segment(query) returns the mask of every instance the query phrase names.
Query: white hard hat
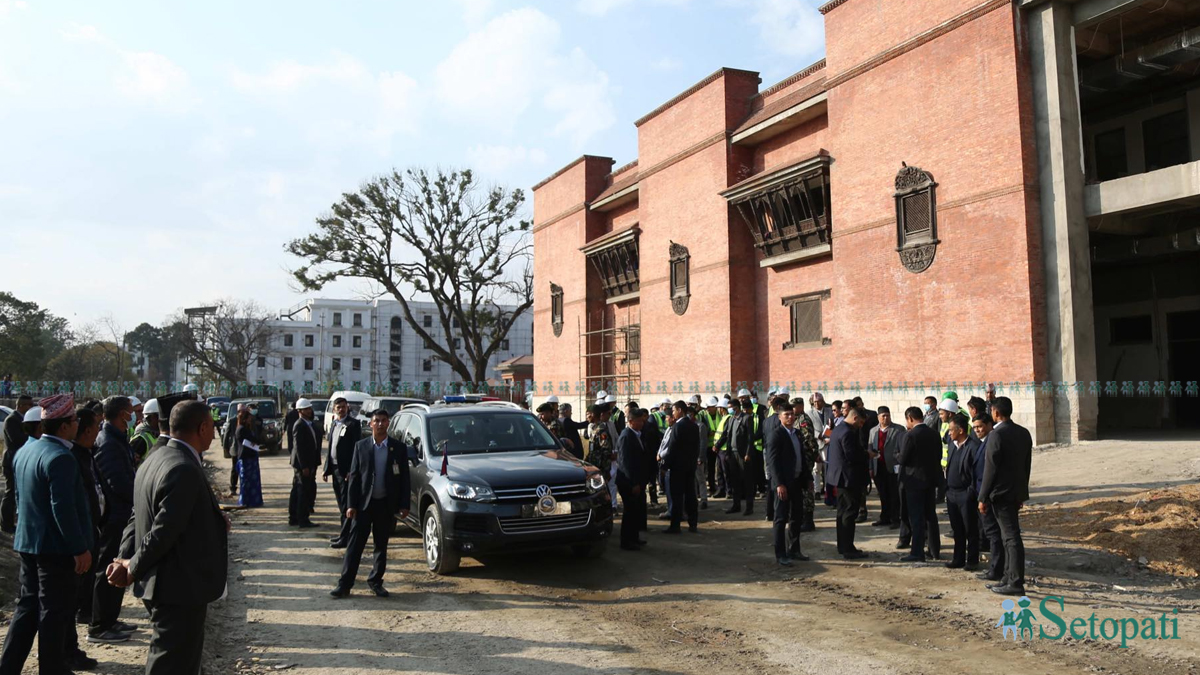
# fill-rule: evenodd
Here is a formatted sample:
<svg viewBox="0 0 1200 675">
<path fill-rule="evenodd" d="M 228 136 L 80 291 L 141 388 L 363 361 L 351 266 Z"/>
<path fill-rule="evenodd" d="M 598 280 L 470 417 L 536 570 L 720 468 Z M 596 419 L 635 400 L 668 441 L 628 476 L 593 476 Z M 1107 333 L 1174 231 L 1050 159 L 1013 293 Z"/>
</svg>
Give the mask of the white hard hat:
<svg viewBox="0 0 1200 675">
<path fill-rule="evenodd" d="M 296 401 L 295 406 L 296 410 L 308 409 L 312 408 L 312 403 L 309 399 L 305 398 L 301 398 Z"/>
<path fill-rule="evenodd" d="M 616 403 L 616 397 L 613 395 L 606 395 L 603 400 L 604 403 Z"/>
<path fill-rule="evenodd" d="M 596 393 L 596 395 L 597 399 L 601 399 L 605 398 L 608 394 L 606 391 L 602 390 Z"/>
<path fill-rule="evenodd" d="M 790 392 L 789 392 L 788 388 L 784 387 L 785 388 L 782 388 L 776 392 L 776 396 L 785 396 L 789 395 Z"/>
<path fill-rule="evenodd" d="M 129 401 L 132 406 L 136 408 L 137 406 L 142 405 L 142 401 L 136 396 L 130 396 Z"/>
<path fill-rule="evenodd" d="M 718 399 L 714 396 L 708 398 L 707 407 L 718 407 L 719 403 Z"/>
<path fill-rule="evenodd" d="M 659 403 L 659 405 L 670 405 L 672 402 L 670 398 L 668 397 L 664 397 Z"/>
<path fill-rule="evenodd" d="M 144 415 L 156 414 L 160 414 L 160 409 L 159 404 L 156 398 L 152 399 L 145 403 L 143 411 Z"/>
<path fill-rule="evenodd" d="M 183 391 L 188 392 L 199 392 L 199 386 L 193 383 L 189 383 L 184 386 Z"/>
<path fill-rule="evenodd" d="M 40 422 L 41 418 L 42 408 L 39 406 L 32 406 L 25 414 L 23 420 L 25 422 Z"/>
<path fill-rule="evenodd" d="M 744 397 L 748 397 L 750 396 L 750 392 L 746 389 L 742 389 L 738 390 L 737 395 L 739 398 Z"/>
<path fill-rule="evenodd" d="M 953 414 L 959 412 L 959 407 L 957 402 L 951 399 L 943 399 L 937 409 L 947 411 Z"/>
<path fill-rule="evenodd" d="M 550 395 L 546 400 L 546 402 L 551 403 L 555 403 L 555 404 L 559 403 L 559 398 L 555 395 Z"/>
<path fill-rule="evenodd" d="M 692 395 L 689 400 L 689 403 L 698 404 L 701 402 L 701 398 L 698 394 L 696 395 Z"/>
</svg>

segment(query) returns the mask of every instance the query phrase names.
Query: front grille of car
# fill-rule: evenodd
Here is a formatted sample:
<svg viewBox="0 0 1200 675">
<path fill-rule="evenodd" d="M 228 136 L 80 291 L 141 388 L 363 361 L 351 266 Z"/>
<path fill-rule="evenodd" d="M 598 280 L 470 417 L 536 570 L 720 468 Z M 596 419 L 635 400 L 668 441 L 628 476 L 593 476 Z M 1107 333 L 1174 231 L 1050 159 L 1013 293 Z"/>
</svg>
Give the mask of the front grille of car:
<svg viewBox="0 0 1200 675">
<path fill-rule="evenodd" d="M 587 526 L 591 519 L 591 511 L 566 515 L 523 518 L 519 517 L 499 518 L 501 530 L 506 534 L 544 533 L 580 528 Z"/>
<path fill-rule="evenodd" d="M 454 528 L 456 532 L 479 534 L 486 534 L 488 531 L 488 516 L 484 514 L 469 514 L 461 513 L 455 515 L 454 522 Z"/>
<path fill-rule="evenodd" d="M 498 503 L 512 504 L 517 503 L 536 503 L 538 499 L 537 492 L 538 485 L 528 487 L 501 489 L 493 489 Z M 588 495 L 587 489 L 584 483 L 563 485 L 549 485 L 553 497 L 559 501 L 573 500 Z"/>
</svg>

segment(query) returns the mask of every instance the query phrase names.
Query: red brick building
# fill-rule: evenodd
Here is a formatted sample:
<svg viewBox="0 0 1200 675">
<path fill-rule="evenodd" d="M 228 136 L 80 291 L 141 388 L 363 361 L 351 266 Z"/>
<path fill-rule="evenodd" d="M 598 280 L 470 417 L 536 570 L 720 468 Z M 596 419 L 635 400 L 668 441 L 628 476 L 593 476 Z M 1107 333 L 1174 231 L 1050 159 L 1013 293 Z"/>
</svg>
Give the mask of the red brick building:
<svg viewBox="0 0 1200 675">
<path fill-rule="evenodd" d="M 741 382 L 791 382 L 805 396 L 819 387 L 828 399 L 861 393 L 870 405 L 908 406 L 952 381 L 964 400 L 985 382 L 998 382 L 1039 443 L 1096 436 L 1098 426 L 1160 426 L 1191 418 L 1193 400 L 1156 386 L 1132 398 L 1095 396 L 1098 381 L 1163 382 L 1200 380 L 1194 340 L 1200 336 L 1200 236 L 1195 229 L 1200 190 L 1200 82 L 1197 77 L 1200 37 L 1200 2 L 1184 1 L 1156 12 L 1161 3 L 1136 0 L 834 0 L 823 6 L 828 57 L 764 89 L 756 72 L 722 68 L 636 121 L 639 157 L 619 169 L 610 158 L 584 155 L 534 187 L 535 371 L 562 398 L 578 386 L 638 388 L 640 400 L 658 400 L 663 382 L 673 395 L 725 391 Z M 1123 79 L 1132 54 L 1147 74 Z M 1046 382 L 1086 383 L 1078 387 L 1029 387 Z"/>
</svg>

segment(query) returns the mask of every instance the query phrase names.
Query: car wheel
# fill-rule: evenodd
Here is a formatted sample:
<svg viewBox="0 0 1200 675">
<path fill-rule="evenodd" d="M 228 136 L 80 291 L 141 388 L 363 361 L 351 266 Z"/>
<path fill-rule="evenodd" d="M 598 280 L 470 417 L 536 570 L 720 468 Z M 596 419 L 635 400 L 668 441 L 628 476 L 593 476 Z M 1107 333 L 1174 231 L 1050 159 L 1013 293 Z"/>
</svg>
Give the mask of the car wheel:
<svg viewBox="0 0 1200 675">
<path fill-rule="evenodd" d="M 577 557 L 593 559 L 601 557 L 604 553 L 607 547 L 607 539 L 602 540 L 586 544 L 577 544 L 572 546 L 572 551 Z"/>
<path fill-rule="evenodd" d="M 440 513 L 436 505 L 431 505 L 426 511 L 424 516 L 423 539 L 426 560 L 429 571 L 439 575 L 451 574 L 459 568 L 460 562 L 460 557 L 457 551 L 452 551 L 446 539 Z"/>
</svg>

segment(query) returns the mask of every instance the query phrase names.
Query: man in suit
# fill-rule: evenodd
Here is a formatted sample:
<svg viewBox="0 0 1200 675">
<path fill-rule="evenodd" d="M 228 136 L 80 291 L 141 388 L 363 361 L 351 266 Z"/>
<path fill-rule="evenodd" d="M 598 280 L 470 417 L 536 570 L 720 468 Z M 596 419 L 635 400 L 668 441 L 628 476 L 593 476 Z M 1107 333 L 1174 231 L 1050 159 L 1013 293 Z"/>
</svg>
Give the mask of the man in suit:
<svg viewBox="0 0 1200 675">
<path fill-rule="evenodd" d="M 637 551 L 647 543 L 638 537 L 642 525 L 646 518 L 646 503 L 645 488 L 648 472 L 647 459 L 642 439 L 642 435 L 649 413 L 644 409 L 636 409 L 628 412 L 626 425 L 617 441 L 617 460 L 616 483 L 624 508 L 621 523 L 621 549 Z"/>
<path fill-rule="evenodd" d="M 889 526 L 893 528 L 899 527 L 900 521 L 899 494 L 897 466 L 897 454 L 905 429 L 891 420 L 890 409 L 886 406 L 879 406 L 878 411 L 878 423 L 869 431 L 867 448 L 875 467 L 873 474 L 875 485 L 878 490 L 881 506 L 879 519 L 871 526 Z"/>
<path fill-rule="evenodd" d="M 72 394 L 59 394 L 42 400 L 41 412 L 42 436 L 26 444 L 16 458 L 14 466 L 18 519 L 13 545 L 20 558 L 19 597 L 0 656 L 0 675 L 19 675 L 37 636 L 39 645 L 39 673 L 67 673 L 65 642 L 67 631 L 74 631 L 73 616 L 78 577 L 90 569 L 92 562 L 91 548 L 94 542 L 89 506 L 77 464 L 70 450 L 78 429 Z"/>
<path fill-rule="evenodd" d="M 77 433 L 71 448 L 71 452 L 77 463 L 89 511 L 93 541 L 97 542 L 103 521 L 102 492 L 95 476 L 93 449 L 100 430 L 101 417 L 94 410 L 80 407 L 76 413 L 78 424 Z M 73 601 L 71 613 L 76 616 L 77 623 L 90 624 L 91 617 L 96 568 L 93 564 L 81 577 Z M 68 629 L 65 643 L 67 666 L 79 670 L 93 670 L 97 665 L 96 660 L 91 658 L 79 647 L 77 631 Z M 94 560 L 98 553 L 94 544 L 90 550 Z"/>
<path fill-rule="evenodd" d="M 380 408 L 373 411 L 370 422 L 372 436 L 357 441 L 348 464 L 345 516 L 352 526 L 338 586 L 329 594 L 335 598 L 346 598 L 354 584 L 368 536 L 374 537 L 374 564 L 367 580 L 368 586 L 377 597 L 386 597 L 390 594 L 383 586 L 383 576 L 386 571 L 388 542 L 396 524 L 396 517 L 408 517 L 411 501 L 409 464 L 406 446 L 387 435 L 390 417 L 386 409 Z"/>
<path fill-rule="evenodd" d="M 993 592 L 1003 595 L 1025 595 L 1024 576 L 1025 552 L 1019 524 L 1019 510 L 1029 498 L 1028 487 L 1031 469 L 1032 439 L 1028 431 L 1011 420 L 1013 402 L 1007 397 L 997 397 L 992 407 L 992 415 L 996 425 L 988 438 L 984 471 L 979 497 L 979 513 L 992 512 L 1001 532 L 1005 551 L 1004 575 L 1000 583 L 989 587 Z"/>
<path fill-rule="evenodd" d="M 135 596 L 140 597 L 149 613 L 152 630 L 146 668 L 147 675 L 196 675 L 200 672 L 207 605 L 221 597 L 226 587 L 229 521 L 220 510 L 201 464 L 202 455 L 212 442 L 216 432 L 209 409 L 202 401 L 188 400 L 173 406 L 169 418 L 172 440 L 149 456 L 136 474 L 134 511 L 125 528 L 118 558 L 106 569 L 108 583 L 123 588 L 133 584 Z"/>
<path fill-rule="evenodd" d="M 698 531 L 698 506 L 696 484 L 694 479 L 700 450 L 700 432 L 698 426 L 687 416 L 687 404 L 681 400 L 675 402 L 672 407 L 672 417 L 674 421 L 668 441 L 660 456 L 665 462 L 668 472 L 668 482 L 671 500 L 671 524 L 664 532 L 668 534 L 677 534 L 681 532 L 680 525 L 685 513 L 688 521 L 689 531 L 694 533 Z"/>
<path fill-rule="evenodd" d="M 15 532 L 16 504 L 14 469 L 14 459 L 17 452 L 28 440 L 23 426 L 24 416 L 33 406 L 32 398 L 28 395 L 20 395 L 17 400 L 15 411 L 5 418 L 3 425 L 3 437 L 5 448 L 3 455 L 3 474 L 5 481 L 5 493 L 0 503 L 0 530 L 10 533 Z"/>
<path fill-rule="evenodd" d="M 922 410 L 914 406 L 907 409 L 905 413 L 907 429 L 897 455 L 897 463 L 900 468 L 899 478 L 903 485 L 912 535 L 910 553 L 902 558 L 901 562 L 924 562 L 926 558 L 925 552 L 926 537 L 929 537 L 929 550 L 936 560 L 940 555 L 940 537 L 937 524 L 936 503 L 937 490 L 940 482 L 942 447 L 937 433 L 924 425 Z"/>
<path fill-rule="evenodd" d="M 793 560 L 807 561 L 800 548 L 800 529 L 804 520 L 804 509 L 802 493 L 811 477 L 811 467 L 807 462 L 804 442 L 795 426 L 796 413 L 785 397 L 777 397 L 773 418 L 778 418 L 778 423 L 772 426 L 765 445 L 764 458 L 770 477 L 771 497 L 775 500 L 773 524 L 774 548 L 778 564 L 789 567 Z"/>
<path fill-rule="evenodd" d="M 284 426 L 287 437 L 289 452 L 293 452 L 295 448 L 295 444 L 294 431 L 296 422 L 300 419 L 299 404 L 299 400 L 293 404 L 289 404 L 289 408 L 284 418 Z"/>
<path fill-rule="evenodd" d="M 980 548 L 978 506 L 978 498 L 975 485 L 975 458 L 981 442 L 968 434 L 968 421 L 964 415 L 956 415 L 950 420 L 949 433 L 951 441 L 947 470 L 947 505 L 954 543 L 953 559 L 945 565 L 949 569 L 966 568 L 972 570 L 977 568 Z"/>
<path fill-rule="evenodd" d="M 857 410 L 850 409 L 843 422 L 834 428 L 830 437 L 826 481 L 837 489 L 837 550 L 847 560 L 867 558 L 868 554 L 856 548 L 854 542 L 856 522 L 869 479 L 869 456 L 860 444 L 859 430 L 865 420 Z"/>
<path fill-rule="evenodd" d="M 101 533 L 97 569 L 104 569 L 118 556 L 123 532 L 133 510 L 135 473 L 132 450 L 127 431 L 135 418 L 134 408 L 129 398 L 115 395 L 105 401 L 103 411 L 104 419 L 94 456 L 98 479 L 104 483 L 107 516 Z M 111 586 L 103 577 L 98 576 L 95 582 L 92 606 L 92 620 L 88 628 L 88 643 L 115 643 L 128 641 L 133 626 L 119 621 L 125 588 Z"/>
<path fill-rule="evenodd" d="M 288 507 L 288 525 L 304 528 L 316 527 L 309 517 L 316 490 L 315 476 L 320 462 L 320 450 L 318 445 L 316 432 L 312 425 L 313 411 L 311 402 L 304 397 L 296 402 L 294 410 L 297 414 L 297 419 L 289 430 L 290 464 L 294 472 Z"/>
<path fill-rule="evenodd" d="M 993 510 L 978 513 L 981 548 L 987 547 L 989 553 L 987 570 L 977 575 L 981 580 L 993 582 L 1002 581 L 1006 562 L 1003 538 Z M 973 431 L 980 444 L 975 450 L 974 471 L 974 493 L 977 499 L 981 489 L 983 476 L 986 465 L 986 451 L 992 435 L 993 420 L 988 413 L 972 420 Z"/>
<path fill-rule="evenodd" d="M 355 453 L 355 444 L 362 440 L 361 422 L 349 415 L 349 406 L 346 398 L 340 397 L 334 400 L 334 418 L 328 433 L 329 442 L 324 464 L 323 479 L 326 483 L 333 476 L 333 487 L 341 519 L 341 528 L 339 534 L 331 538 L 331 548 L 346 548 L 349 542 L 351 527 L 346 516 L 346 498 L 347 478 L 351 462 Z"/>
</svg>

